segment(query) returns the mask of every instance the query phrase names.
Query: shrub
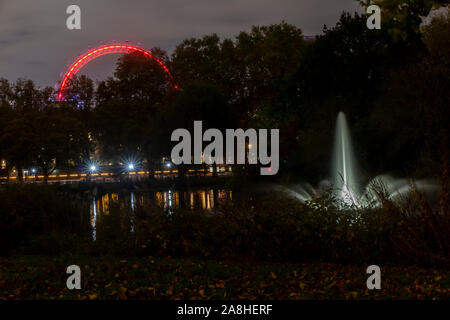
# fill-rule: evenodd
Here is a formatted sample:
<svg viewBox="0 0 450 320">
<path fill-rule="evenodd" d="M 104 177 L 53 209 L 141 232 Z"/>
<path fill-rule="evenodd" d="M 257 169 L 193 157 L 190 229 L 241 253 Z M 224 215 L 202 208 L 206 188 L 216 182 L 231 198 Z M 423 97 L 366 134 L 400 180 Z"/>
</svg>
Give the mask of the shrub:
<svg viewBox="0 0 450 320">
<path fill-rule="evenodd" d="M 62 234 L 72 234 L 85 235 L 89 233 L 89 210 L 71 194 L 59 192 L 55 186 L 13 185 L 7 185 L 0 188 L 0 253 L 4 254 L 9 252 L 25 241 L 41 235 Z"/>
</svg>

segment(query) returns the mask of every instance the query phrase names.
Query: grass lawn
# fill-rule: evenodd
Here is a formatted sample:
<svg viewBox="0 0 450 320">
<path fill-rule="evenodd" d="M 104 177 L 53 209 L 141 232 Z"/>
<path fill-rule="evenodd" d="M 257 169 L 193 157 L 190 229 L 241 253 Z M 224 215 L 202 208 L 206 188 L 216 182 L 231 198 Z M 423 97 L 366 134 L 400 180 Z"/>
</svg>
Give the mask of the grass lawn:
<svg viewBox="0 0 450 320">
<path fill-rule="evenodd" d="M 326 263 L 304 264 L 290 264 L 223 261 L 145 257 L 146 258 L 130 258 L 102 257 L 93 258 L 79 257 L 16 256 L 16 257 L 0 257 L 0 299 L 78 299 L 82 300 L 87 299 L 446 299 L 450 298 L 450 273 L 448 269 L 430 269 L 411 266 L 381 266 L 382 290 L 366 290 L 366 280 L 368 276 L 365 272 L 367 266 L 357 265 L 341 265 Z M 66 267 L 73 264 L 80 266 L 81 270 L 82 290 L 67 290 L 66 285 Z"/>
</svg>

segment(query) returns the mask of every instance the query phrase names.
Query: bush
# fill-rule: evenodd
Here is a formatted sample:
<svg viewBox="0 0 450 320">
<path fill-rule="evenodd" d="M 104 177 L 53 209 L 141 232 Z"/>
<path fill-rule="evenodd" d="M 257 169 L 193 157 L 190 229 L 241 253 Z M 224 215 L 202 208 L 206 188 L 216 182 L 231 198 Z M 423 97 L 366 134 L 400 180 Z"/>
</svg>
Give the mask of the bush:
<svg viewBox="0 0 450 320">
<path fill-rule="evenodd" d="M 0 188 L 0 253 L 5 254 L 15 249 L 23 242 L 37 237 L 42 235 L 63 234 L 73 234 L 84 235 L 89 234 L 89 212 L 77 198 L 70 194 L 58 191 L 57 187 L 53 186 L 17 185 L 8 185 Z"/>
<path fill-rule="evenodd" d="M 49 186 L 9 186 L 0 191 L 0 242 L 2 253 L 17 248 L 21 244 L 21 252 L 41 254 L 79 253 L 95 256 L 100 255 L 198 257 L 203 258 L 240 260 L 244 259 L 283 262 L 309 262 L 324 261 L 338 263 L 401 264 L 448 265 L 450 255 L 449 214 L 438 208 L 433 208 L 419 192 L 413 189 L 410 195 L 401 201 L 393 201 L 380 191 L 379 196 L 382 206 L 369 208 L 343 208 L 330 193 L 325 192 L 306 204 L 272 193 L 265 193 L 220 204 L 212 211 L 181 209 L 165 210 L 149 200 L 142 204 L 136 203 L 134 213 L 126 202 L 117 202 L 110 205 L 108 214 L 101 214 L 96 221 L 95 240 L 90 223 L 88 201 Z"/>
<path fill-rule="evenodd" d="M 134 240 L 135 248 L 142 254 L 169 256 L 191 256 L 212 257 L 218 259 L 252 259 L 276 261 L 310 262 L 320 260 L 343 263 L 390 263 L 449 264 L 449 255 L 448 216 L 438 211 L 433 211 L 419 192 L 415 191 L 401 202 L 396 203 L 384 198 L 382 208 L 347 209 L 336 206 L 336 202 L 330 194 L 324 194 L 306 205 L 269 194 L 242 202 L 229 203 L 220 206 L 212 213 L 179 209 L 168 213 L 157 207 L 139 207 L 136 214 L 136 232 Z"/>
</svg>

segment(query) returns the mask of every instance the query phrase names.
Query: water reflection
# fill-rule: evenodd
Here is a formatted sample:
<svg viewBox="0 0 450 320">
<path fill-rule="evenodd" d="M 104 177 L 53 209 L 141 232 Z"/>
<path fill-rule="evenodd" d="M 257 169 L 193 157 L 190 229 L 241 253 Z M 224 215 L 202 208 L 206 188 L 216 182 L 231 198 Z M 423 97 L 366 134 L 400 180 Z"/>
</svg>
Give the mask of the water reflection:
<svg viewBox="0 0 450 320">
<path fill-rule="evenodd" d="M 128 209 L 130 212 L 129 220 L 130 226 L 130 231 L 134 232 L 135 227 L 133 214 L 138 206 L 144 206 L 150 203 L 155 203 L 160 207 L 166 209 L 168 214 L 173 214 L 173 209 L 182 208 L 187 208 L 195 210 L 211 210 L 221 202 L 232 200 L 232 191 L 228 190 L 208 189 L 199 189 L 201 190 L 181 191 L 173 190 L 157 191 L 145 194 L 136 192 L 124 193 L 117 193 L 111 192 L 93 196 L 90 208 L 91 224 L 93 231 L 93 239 L 96 240 L 97 236 L 97 227 L 99 222 L 102 218 L 102 216 L 109 215 L 113 206 L 118 206 L 122 209 Z"/>
<path fill-rule="evenodd" d="M 97 202 L 94 196 L 91 206 L 90 213 L 91 219 L 91 223 L 93 235 L 93 239 L 96 240 L 96 230 L 97 212 Z"/>
<path fill-rule="evenodd" d="M 133 192 L 132 191 L 130 195 L 130 199 L 131 209 L 133 213 L 135 210 L 135 197 Z M 130 231 L 133 232 L 134 232 L 134 217 L 135 216 L 131 215 L 130 220 Z"/>
</svg>

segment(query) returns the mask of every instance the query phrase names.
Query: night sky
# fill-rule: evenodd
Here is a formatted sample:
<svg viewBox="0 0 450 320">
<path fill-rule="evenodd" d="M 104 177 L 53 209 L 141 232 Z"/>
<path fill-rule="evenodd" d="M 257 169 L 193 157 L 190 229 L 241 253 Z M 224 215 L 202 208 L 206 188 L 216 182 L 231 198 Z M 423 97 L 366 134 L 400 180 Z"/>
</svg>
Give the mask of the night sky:
<svg viewBox="0 0 450 320">
<path fill-rule="evenodd" d="M 334 26 L 343 11 L 362 11 L 355 0 L 171 0 L 4 0 L 0 0 L 0 76 L 14 82 L 19 77 L 33 80 L 40 86 L 52 86 L 60 79 L 60 75 L 76 56 L 87 50 L 89 46 L 97 46 L 101 40 L 108 44 L 111 40 L 126 41 L 136 44 L 140 42 L 145 49 L 158 46 L 170 53 L 183 39 L 215 33 L 222 37 L 234 37 L 239 31 L 249 31 L 252 25 L 265 25 L 279 23 L 283 20 L 300 27 L 305 35 L 313 35 L 320 34 L 324 25 Z M 100 80 L 112 74 L 117 55 L 110 55 L 92 62 L 81 71 L 95 80 Z M 66 7 L 71 4 L 80 5 L 82 12 L 82 29 L 69 31 L 66 27 Z"/>
</svg>

